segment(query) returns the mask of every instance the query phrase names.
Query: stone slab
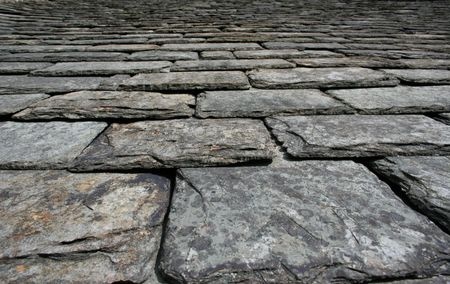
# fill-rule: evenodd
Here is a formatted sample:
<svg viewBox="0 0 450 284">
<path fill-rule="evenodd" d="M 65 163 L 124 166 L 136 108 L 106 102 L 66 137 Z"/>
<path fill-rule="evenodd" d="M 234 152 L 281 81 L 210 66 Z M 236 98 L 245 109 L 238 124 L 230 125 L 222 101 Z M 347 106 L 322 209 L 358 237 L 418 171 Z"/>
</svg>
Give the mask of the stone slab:
<svg viewBox="0 0 450 284">
<path fill-rule="evenodd" d="M 68 62 L 75 61 L 120 61 L 126 59 L 127 55 L 126 53 L 110 52 L 45 52 L 38 52 L 34 53 L 18 53 L 7 55 L 0 56 L 0 61 L 7 62 L 59 62 L 64 61 Z"/>
<path fill-rule="evenodd" d="M 21 95 L 16 95 L 0 96 L 0 115 L 7 115 L 15 113 L 21 110 L 34 103 L 49 97 L 48 95 L 44 94 L 29 94 L 25 95 L 19 94 Z"/>
<path fill-rule="evenodd" d="M 78 156 L 84 148 L 88 146 L 97 135 L 105 128 L 107 124 L 102 122 L 78 122 L 74 123 L 62 122 L 36 122 L 24 123 L 8 121 L 6 122 L 0 122 L 0 168 L 5 169 L 55 169 L 66 168 L 70 162 Z"/>
<path fill-rule="evenodd" d="M 393 86 L 398 85 L 398 80 L 391 76 L 383 72 L 377 71 L 371 69 L 356 67 L 343 67 L 341 68 L 305 68 L 283 69 L 263 69 L 251 71 L 248 74 L 252 86 L 265 89 L 270 88 L 328 88 L 351 87 Z"/>
<path fill-rule="evenodd" d="M 146 61 L 150 60 L 167 60 L 171 61 L 178 60 L 197 60 L 198 58 L 198 53 L 194 52 L 175 51 L 157 50 L 153 50 L 151 51 L 146 51 L 136 52 L 132 54 L 127 59 L 135 61 L 140 60 Z"/>
<path fill-rule="evenodd" d="M 269 133 L 261 121 L 245 119 L 222 119 L 210 120 L 184 119 L 183 120 L 159 121 L 145 121 L 127 124 L 113 124 L 80 155 L 77 159 L 72 170 L 87 171 L 99 169 L 115 169 L 170 168 L 221 165 L 234 164 L 251 161 L 271 160 L 272 154 L 272 143 Z"/>
<path fill-rule="evenodd" d="M 296 116 L 284 117 L 280 116 L 266 119 L 267 125 L 272 128 L 272 132 L 287 150 L 289 154 L 295 157 L 368 157 L 404 155 L 441 155 L 450 153 L 450 126 L 444 124 L 430 118 L 420 115 L 337 115 L 335 116 Z"/>
<path fill-rule="evenodd" d="M 399 59 L 400 62 L 409 68 L 424 69 L 450 69 L 450 59 Z"/>
<path fill-rule="evenodd" d="M 166 73 L 140 74 L 135 76 L 121 84 L 119 88 L 121 90 L 154 91 L 173 90 L 177 91 L 196 90 L 206 90 L 229 89 L 248 89 L 250 86 L 244 73 L 239 71 L 206 71 L 202 72 L 180 72 Z"/>
<path fill-rule="evenodd" d="M 2 75 L 15 74 L 26 74 L 33 70 L 40 69 L 48 67 L 52 65 L 52 63 L 38 62 L 0 62 L 0 74 Z"/>
<path fill-rule="evenodd" d="M 401 279 L 413 274 L 431 278 L 448 270 L 447 256 L 450 237 L 426 218 L 405 205 L 389 188 L 364 166 L 350 161 L 303 161 L 291 166 L 277 168 L 261 167 L 182 169 L 178 173 L 160 265 L 163 274 L 175 282 L 196 283 L 333 283 L 365 283 L 382 279 Z"/>
<path fill-rule="evenodd" d="M 195 51 L 211 51 L 222 50 L 226 51 L 245 50 L 255 50 L 262 49 L 262 47 L 256 43 L 187 43 L 183 44 L 163 44 L 160 49 L 169 50 Z"/>
<path fill-rule="evenodd" d="M 410 113 L 416 113 L 437 112 L 450 111 L 450 86 L 424 86 L 418 87 L 402 86 L 398 86 L 393 88 L 378 88 L 356 89 L 328 90 L 328 93 L 356 109 L 361 113 L 366 114 L 387 114 Z"/>
<path fill-rule="evenodd" d="M 402 81 L 413 84 L 450 84 L 450 70 L 430 69 L 383 69 L 383 71 L 396 77 Z"/>
<path fill-rule="evenodd" d="M 280 49 L 278 50 L 265 50 L 243 51 L 235 51 L 234 54 L 237 58 L 244 59 L 265 59 L 282 58 L 280 59 L 293 58 L 300 57 L 303 53 L 297 49 Z"/>
<path fill-rule="evenodd" d="M 340 114 L 352 112 L 350 108 L 335 100 L 327 96 L 319 90 L 310 89 L 284 90 L 254 90 L 236 91 L 211 91 L 200 94 L 197 99 L 196 115 L 203 118 L 210 117 L 266 117 L 272 115 L 319 114 Z"/>
<path fill-rule="evenodd" d="M 263 46 L 269 49 L 291 49 L 289 48 L 302 50 L 305 49 L 340 49 L 345 48 L 345 46 L 341 44 L 337 43 L 324 43 L 292 42 L 266 42 L 262 44 Z"/>
<path fill-rule="evenodd" d="M 231 51 L 204 51 L 200 54 L 203 59 L 217 60 L 220 59 L 234 59 L 235 57 Z"/>
<path fill-rule="evenodd" d="M 0 206 L 0 221 L 2 229 L 0 233 L 0 282 L 7 283 L 106 283 L 128 281 L 140 283 L 154 276 L 155 264 L 161 238 L 162 222 L 169 204 L 170 182 L 168 178 L 147 173 L 131 174 L 102 173 L 90 174 L 74 174 L 63 171 L 0 171 Z"/>
<path fill-rule="evenodd" d="M 166 94 L 147 92 L 126 92 L 104 91 L 81 91 L 59 96 L 54 96 L 46 100 L 37 103 L 14 115 L 14 118 L 22 120 L 45 119 L 152 119 L 165 119 L 179 117 L 189 117 L 194 113 L 195 97 L 187 94 Z"/>
<path fill-rule="evenodd" d="M 388 68 L 405 67 L 404 63 L 403 63 L 398 60 L 394 60 L 385 58 L 367 57 L 332 57 L 328 58 L 309 58 L 295 59 L 289 60 L 302 67 L 355 67 L 378 68 Z"/>
<path fill-rule="evenodd" d="M 228 59 L 224 60 L 205 60 L 183 61 L 177 61 L 174 65 L 170 67 L 170 71 L 205 71 L 212 70 L 210 71 L 221 70 L 249 70 L 259 68 L 290 68 L 295 67 L 295 65 L 285 60 L 281 59 Z"/>
<path fill-rule="evenodd" d="M 450 53 L 414 50 L 358 50 L 354 49 L 354 50 L 347 49 L 338 51 L 347 55 L 352 56 L 361 56 L 378 57 L 382 57 L 394 59 L 450 59 Z"/>
<path fill-rule="evenodd" d="M 406 199 L 425 215 L 438 224 L 446 231 L 450 233 L 450 157 L 422 157 L 417 156 L 413 157 L 389 157 L 372 163 L 372 168 L 376 173 L 380 175 L 400 189 Z"/>
</svg>

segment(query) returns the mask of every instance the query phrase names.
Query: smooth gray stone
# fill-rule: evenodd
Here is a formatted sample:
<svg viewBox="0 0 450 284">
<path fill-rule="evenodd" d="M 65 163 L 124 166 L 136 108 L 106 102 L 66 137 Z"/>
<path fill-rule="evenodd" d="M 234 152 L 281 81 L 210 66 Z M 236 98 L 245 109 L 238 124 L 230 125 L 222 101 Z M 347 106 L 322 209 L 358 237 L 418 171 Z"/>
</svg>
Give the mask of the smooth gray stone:
<svg viewBox="0 0 450 284">
<path fill-rule="evenodd" d="M 415 205 L 423 214 L 440 225 L 448 232 L 450 232 L 450 157 L 422 157 L 416 156 L 414 157 L 388 157 L 384 159 L 373 162 L 372 167 L 374 171 L 399 188 L 408 201 Z"/>
<path fill-rule="evenodd" d="M 355 67 L 378 68 L 388 68 L 405 67 L 405 64 L 399 60 L 393 60 L 385 58 L 367 57 L 342 57 L 334 58 L 311 58 L 295 59 L 289 60 L 302 67 Z"/>
<path fill-rule="evenodd" d="M 150 51 L 146 51 L 136 52 L 132 54 L 127 58 L 130 60 L 135 60 L 133 61 L 142 60 L 167 60 L 171 61 L 178 60 L 197 60 L 199 55 L 195 52 L 174 51 L 156 50 L 152 50 Z"/>
<path fill-rule="evenodd" d="M 0 115 L 7 115 L 15 113 L 21 110 L 34 103 L 49 97 L 49 95 L 43 94 L 19 94 L 21 95 L 16 95 L 0 96 Z"/>
<path fill-rule="evenodd" d="M 126 53 L 108 52 L 55 52 L 53 53 L 49 52 L 45 52 L 40 53 L 36 52 L 37 53 L 19 53 L 1 56 L 0 57 L 0 61 L 11 62 L 35 62 L 33 61 L 42 62 L 49 62 L 72 61 L 120 61 L 126 59 L 127 56 Z"/>
<path fill-rule="evenodd" d="M 262 47 L 256 43 L 185 43 L 183 44 L 163 44 L 161 49 L 168 50 L 196 51 L 211 51 L 222 50 L 226 51 L 243 50 L 255 50 L 262 49 Z"/>
<path fill-rule="evenodd" d="M 405 65 L 405 66 L 409 68 L 424 69 L 450 69 L 450 59 L 399 59 L 398 61 Z"/>
<path fill-rule="evenodd" d="M 159 121 L 144 121 L 127 124 L 113 124 L 78 157 L 72 169 L 79 171 L 88 171 L 96 169 L 125 169 L 170 168 L 221 165 L 235 164 L 250 161 L 271 160 L 273 146 L 269 133 L 261 121 L 245 119 L 217 119 L 213 120 L 181 119 L 183 120 Z"/>
<path fill-rule="evenodd" d="M 0 283 L 111 283 L 117 281 L 129 281 L 139 283 L 153 276 L 161 237 L 163 219 L 169 204 L 170 192 L 170 182 L 168 178 L 147 173 L 133 174 L 100 173 L 90 174 L 74 174 L 63 171 L 0 171 L 0 221 L 2 229 L 0 233 Z"/>
<path fill-rule="evenodd" d="M 108 124 L 101 122 L 78 122 L 74 123 L 62 122 L 35 122 L 25 123 L 8 121 L 6 122 L 0 122 L 0 168 L 5 169 L 55 169 L 66 168 L 71 161 L 80 154 L 83 149 L 89 145 L 92 141 Z"/>
<path fill-rule="evenodd" d="M 383 114 L 412 113 L 437 112 L 450 111 L 450 86 L 424 86 L 418 87 L 402 86 L 398 86 L 393 88 L 378 88 L 356 89 L 328 90 L 328 93 L 356 109 L 365 114 Z"/>
<path fill-rule="evenodd" d="M 337 43 L 314 43 L 294 42 L 266 42 L 262 44 L 265 48 L 272 49 L 301 49 L 299 50 L 306 49 L 341 49 L 345 48 L 345 46 L 341 44 Z"/>
<path fill-rule="evenodd" d="M 195 97 L 187 94 L 171 94 L 167 95 L 159 93 L 143 92 L 125 92 L 103 91 L 81 91 L 59 96 L 54 96 L 46 100 L 37 103 L 14 115 L 14 118 L 23 120 L 38 119 L 53 119 L 57 118 L 72 119 L 164 119 L 178 117 L 189 117 L 194 113 Z"/>
<path fill-rule="evenodd" d="M 363 157 L 405 155 L 434 155 L 450 153 L 450 126 L 444 124 L 422 115 L 338 115 L 334 116 L 296 116 L 284 117 L 280 116 L 266 119 L 267 125 L 271 128 L 272 132 L 287 150 L 289 154 L 295 157 Z"/>
<path fill-rule="evenodd" d="M 229 89 L 246 89 L 250 88 L 246 75 L 240 71 L 206 71 L 202 72 L 182 72 L 164 73 L 142 74 L 137 75 L 123 82 L 119 88 L 121 90 L 154 91 L 173 90 L 179 91 L 192 90 L 206 90 Z"/>
<path fill-rule="evenodd" d="M 51 63 L 39 62 L 33 63 L 35 62 L 0 62 L 0 73 L 1 75 L 6 74 L 25 74 L 31 71 L 48 67 L 52 65 Z"/>
<path fill-rule="evenodd" d="M 382 69 L 383 71 L 396 77 L 402 81 L 409 83 L 418 84 L 450 84 L 450 70 L 432 69 Z"/>
<path fill-rule="evenodd" d="M 227 59 L 225 60 L 205 60 L 183 61 L 178 61 L 172 66 L 170 68 L 171 71 L 205 71 L 212 70 L 210 71 L 219 70 L 249 70 L 259 68 L 292 68 L 296 65 L 282 59 Z"/>
<path fill-rule="evenodd" d="M 175 190 L 162 252 L 160 266 L 163 274 L 180 283 L 332 283 L 337 281 L 343 283 L 366 283 L 376 279 L 399 279 L 412 275 L 431 277 L 448 271 L 449 236 L 426 218 L 405 205 L 389 188 L 364 166 L 350 161 L 302 161 L 286 167 L 258 167 L 183 169 L 178 172 Z"/>
<path fill-rule="evenodd" d="M 259 88 L 328 88 L 351 87 L 393 86 L 399 84 L 398 80 L 383 72 L 377 71 L 371 69 L 356 67 L 343 67 L 341 68 L 305 68 L 283 69 L 263 69 L 250 71 L 248 74 L 252 86 Z"/>
<path fill-rule="evenodd" d="M 200 54 L 203 59 L 213 59 L 211 60 L 220 59 L 234 59 L 235 57 L 232 52 L 228 51 L 204 51 Z"/>
<path fill-rule="evenodd" d="M 319 90 L 309 89 L 298 89 L 296 90 L 256 90 L 234 91 L 211 91 L 200 94 L 197 99 L 196 115 L 203 118 L 210 117 L 264 117 L 272 115 L 319 114 L 339 114 L 352 112 L 350 108 L 335 100 L 327 96 Z"/>
</svg>

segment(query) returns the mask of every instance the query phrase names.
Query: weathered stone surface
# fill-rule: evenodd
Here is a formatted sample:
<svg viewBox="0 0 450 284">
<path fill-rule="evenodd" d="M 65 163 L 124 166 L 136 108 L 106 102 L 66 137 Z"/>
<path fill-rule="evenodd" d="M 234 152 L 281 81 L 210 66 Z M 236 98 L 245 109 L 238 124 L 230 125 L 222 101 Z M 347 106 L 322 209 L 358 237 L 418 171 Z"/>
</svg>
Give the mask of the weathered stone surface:
<svg viewBox="0 0 450 284">
<path fill-rule="evenodd" d="M 274 168 L 262 167 L 186 169 L 179 170 L 160 266 L 165 275 L 179 282 L 192 283 L 226 283 L 237 282 L 260 283 L 297 283 L 368 282 L 384 279 L 396 279 L 414 275 L 430 277 L 448 270 L 447 260 L 449 236 L 427 219 L 404 204 L 390 189 L 365 167 L 350 161 L 303 161 L 289 167 Z"/>
<path fill-rule="evenodd" d="M 53 169 L 66 168 L 71 161 L 105 128 L 107 124 L 102 122 L 79 122 L 75 123 L 61 122 L 37 122 L 29 123 L 9 122 L 0 122 L 0 168 L 5 169 L 45 169 L 49 168 Z"/>
<path fill-rule="evenodd" d="M 186 117 L 190 116 L 194 113 L 195 97 L 191 95 L 183 94 L 171 94 L 167 95 L 159 93 L 145 92 L 125 92 L 103 91 L 82 91 L 59 96 L 54 96 L 46 100 L 36 103 L 24 110 L 14 116 L 14 118 L 25 120 L 34 119 L 53 119 L 57 118 L 74 119 L 144 119 L 149 118 L 164 119 L 178 117 Z"/>
<path fill-rule="evenodd" d="M 33 70 L 45 68 L 52 65 L 51 63 L 39 62 L 33 63 L 35 62 L 0 62 L 0 74 L 25 74 Z"/>
<path fill-rule="evenodd" d="M 399 59 L 400 62 L 409 68 L 426 69 L 450 69 L 450 59 Z"/>
<path fill-rule="evenodd" d="M 383 69 L 383 71 L 393 75 L 400 79 L 402 81 L 415 84 L 450 84 L 450 70 L 428 69 Z"/>
<path fill-rule="evenodd" d="M 357 109 L 362 113 L 366 114 L 403 113 L 438 112 L 446 111 L 450 111 L 450 86 L 426 86 L 420 87 L 398 86 L 393 88 L 378 88 L 356 89 L 329 90 L 328 93 Z"/>
<path fill-rule="evenodd" d="M 267 69 L 255 70 L 248 73 L 251 84 L 255 87 L 262 88 L 327 88 L 350 87 L 392 86 L 398 85 L 398 80 L 382 72 L 360 67 L 342 68 L 305 68 L 283 69 Z"/>
<path fill-rule="evenodd" d="M 289 49 L 289 48 L 302 50 L 303 49 L 341 49 L 346 47 L 341 44 L 337 43 L 314 43 L 294 42 L 266 42 L 262 44 L 263 46 L 269 49 Z"/>
<path fill-rule="evenodd" d="M 243 50 L 255 50 L 262 49 L 262 47 L 256 43 L 187 43 L 183 44 L 166 44 L 162 45 L 161 49 L 170 50 L 196 51 L 209 51 L 222 50 L 226 51 Z"/>
<path fill-rule="evenodd" d="M 185 119 L 181 120 L 173 120 L 168 123 L 164 121 L 145 121 L 127 124 L 113 124 L 81 154 L 75 163 L 74 169 L 83 171 L 97 169 L 165 168 L 222 165 L 233 164 L 250 161 L 265 160 L 270 160 L 272 156 L 272 142 L 269 134 L 263 123 L 255 120 L 242 119 L 202 120 L 192 119 Z"/>
<path fill-rule="evenodd" d="M 277 50 L 265 50 L 243 51 L 235 51 L 234 54 L 237 58 L 246 59 L 263 59 L 280 58 L 284 59 L 288 58 L 292 58 L 301 57 L 302 53 L 302 52 L 297 49 L 281 49 Z"/>
<path fill-rule="evenodd" d="M 402 154 L 410 155 L 445 154 L 450 153 L 450 126 L 444 124 L 430 118 L 420 115 L 365 115 L 361 116 L 349 115 L 338 115 L 336 116 L 296 116 L 267 118 L 266 122 L 279 141 L 283 143 L 289 154 L 296 157 L 361 157 L 397 155 Z"/>
<path fill-rule="evenodd" d="M 234 59 L 235 57 L 232 52 L 228 51 L 204 51 L 200 54 L 203 59 Z"/>
<path fill-rule="evenodd" d="M 374 171 L 385 178 L 400 189 L 407 200 L 413 204 L 426 216 L 440 225 L 448 232 L 450 232 L 450 157 L 422 157 L 417 156 L 413 157 L 389 157 L 382 160 L 375 161 L 372 165 Z"/>
<path fill-rule="evenodd" d="M 124 82 L 120 85 L 119 89 L 124 90 L 136 90 L 140 91 L 163 90 L 175 90 L 179 91 L 188 90 L 205 90 L 228 89 L 248 89 L 250 86 L 244 73 L 239 71 L 206 71 L 204 72 L 183 72 L 165 73 L 143 74 L 139 74 Z"/>
<path fill-rule="evenodd" d="M 403 58 L 408 59 L 450 59 L 450 53 L 425 51 L 413 50 L 355 50 L 345 50 L 338 50 L 346 55 L 355 56 L 383 57 L 394 59 L 399 59 Z"/>
<path fill-rule="evenodd" d="M 444 114 L 440 114 L 439 113 L 438 118 L 443 120 L 445 122 L 449 124 L 450 124 L 450 113 L 442 113 Z"/>
<path fill-rule="evenodd" d="M 121 174 L 109 173 L 87 174 L 72 174 L 65 171 L 0 171 L 0 197 L 0 217 L 2 229 L 0 233 L 0 282 L 7 283 L 110 283 L 117 281 L 130 281 L 137 283 L 153 277 L 156 258 L 161 236 L 161 226 L 169 201 L 170 183 L 168 178 L 151 174 Z"/>
<path fill-rule="evenodd" d="M 96 52 L 100 51 L 109 52 L 131 52 L 142 51 L 158 49 L 159 47 L 158 45 L 152 44 L 108 44 L 104 45 L 87 46 L 85 50 L 88 51 L 96 51 Z"/>
<path fill-rule="evenodd" d="M 299 66 L 306 67 L 354 67 L 379 68 L 390 68 L 401 67 L 405 64 L 397 60 L 393 60 L 385 58 L 367 57 L 342 57 L 338 58 L 334 57 L 333 58 L 311 58 L 297 59 L 289 60 L 295 63 Z"/>
<path fill-rule="evenodd" d="M 58 63 L 47 68 L 34 71 L 30 74 L 37 76 L 86 76 L 105 75 L 128 74 L 148 73 L 157 72 L 168 71 L 168 68 L 173 64 L 168 61 L 144 61 L 142 62 L 76 62 Z"/>
<path fill-rule="evenodd" d="M 310 89 L 300 89 L 298 90 L 256 90 L 234 91 L 213 91 L 200 94 L 197 99 L 196 115 L 200 117 L 264 117 L 277 114 L 282 115 L 305 114 L 339 114 L 351 112 L 350 108 L 335 100 L 327 96 L 318 90 Z"/>
<path fill-rule="evenodd" d="M 290 68 L 295 67 L 295 65 L 285 60 L 281 59 L 228 59 L 226 60 L 206 60 L 184 61 L 178 61 L 169 69 L 172 71 L 189 71 L 220 70 L 249 70 L 259 68 Z"/>
<path fill-rule="evenodd" d="M 5 115 L 12 114 L 19 111 L 36 102 L 49 97 L 48 95 L 44 94 L 29 94 L 25 95 L 19 94 L 21 95 L 16 95 L 0 96 L 0 115 Z"/>
<path fill-rule="evenodd" d="M 49 52 L 45 52 L 41 53 L 35 52 L 37 53 L 19 53 L 7 55 L 0 56 L 0 61 L 8 62 L 12 61 L 13 62 L 49 62 L 72 61 L 118 61 L 122 60 L 126 58 L 126 53 L 108 52 L 55 52 L 53 53 Z"/>
<path fill-rule="evenodd" d="M 155 50 L 151 50 L 153 51 L 148 51 L 136 52 L 130 55 L 128 58 L 135 61 L 140 60 L 146 61 L 149 60 L 167 60 L 171 61 L 178 60 L 197 60 L 198 58 L 198 53 L 194 52 L 175 51 Z"/>
</svg>

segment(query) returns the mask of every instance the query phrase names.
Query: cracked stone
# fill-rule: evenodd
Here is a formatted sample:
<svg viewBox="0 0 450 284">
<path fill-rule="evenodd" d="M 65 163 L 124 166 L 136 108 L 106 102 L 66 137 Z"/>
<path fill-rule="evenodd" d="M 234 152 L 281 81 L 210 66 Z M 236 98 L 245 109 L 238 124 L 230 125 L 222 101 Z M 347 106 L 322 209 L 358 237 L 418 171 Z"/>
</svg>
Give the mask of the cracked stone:
<svg viewBox="0 0 450 284">
<path fill-rule="evenodd" d="M 178 174 L 160 265 L 162 273 L 170 279 L 185 283 L 229 283 L 233 282 L 264 283 L 300 283 L 367 282 L 385 279 L 399 279 L 412 275 L 419 275 L 430 278 L 448 270 L 447 256 L 449 252 L 448 244 L 450 238 L 433 223 L 404 204 L 389 188 L 364 166 L 350 161 L 302 161 L 290 166 L 276 168 L 260 167 L 181 169 Z"/>
<path fill-rule="evenodd" d="M 262 49 L 262 47 L 256 43 L 186 43 L 184 44 L 163 44 L 161 49 L 170 50 L 194 51 L 225 51 L 246 50 L 255 50 Z"/>
<path fill-rule="evenodd" d="M 16 95 L 0 96 L 0 115 L 7 115 L 15 113 L 21 110 L 34 103 L 49 97 L 48 95 L 44 94 L 29 94 L 25 95 L 19 94 L 21 95 Z"/>
<path fill-rule="evenodd" d="M 153 51 L 148 51 L 136 52 L 132 54 L 127 58 L 130 60 L 145 60 L 143 61 L 152 60 L 166 60 L 170 61 L 179 60 L 197 60 L 199 55 L 195 52 L 187 52 L 173 51 L 155 50 L 151 50 Z"/>
<path fill-rule="evenodd" d="M 48 67 L 52 65 L 52 63 L 39 62 L 33 63 L 35 62 L 0 62 L 0 74 L 25 74 L 31 71 Z"/>
<path fill-rule="evenodd" d="M 178 61 L 169 69 L 172 71 L 199 71 L 212 70 L 210 71 L 219 70 L 249 70 L 259 68 L 290 68 L 295 67 L 295 65 L 285 60 L 281 59 L 234 59 L 228 60 L 206 60 L 184 61 Z"/>
<path fill-rule="evenodd" d="M 416 84 L 450 84 L 450 70 L 428 69 L 383 69 L 383 71 L 393 75 L 402 81 L 409 83 Z"/>
</svg>

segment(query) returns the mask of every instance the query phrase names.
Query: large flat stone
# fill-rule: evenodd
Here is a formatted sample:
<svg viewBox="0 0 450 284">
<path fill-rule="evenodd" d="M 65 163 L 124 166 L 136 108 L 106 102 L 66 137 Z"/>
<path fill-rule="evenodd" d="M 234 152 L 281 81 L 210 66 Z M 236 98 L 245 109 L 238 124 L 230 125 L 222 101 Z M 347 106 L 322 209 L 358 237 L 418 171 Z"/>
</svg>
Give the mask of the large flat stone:
<svg viewBox="0 0 450 284">
<path fill-rule="evenodd" d="M 355 56 L 383 57 L 394 59 L 450 59 L 450 54 L 448 53 L 440 52 L 436 52 L 416 50 L 359 50 L 355 50 L 346 49 L 344 50 L 338 50 L 346 55 Z"/>
<path fill-rule="evenodd" d="M 182 72 L 166 73 L 140 74 L 135 76 L 130 79 L 123 82 L 119 88 L 122 90 L 136 90 L 140 91 L 163 90 L 175 90 L 179 91 L 190 90 L 206 90 L 229 89 L 246 89 L 250 88 L 247 78 L 243 72 L 237 71 L 207 71 L 203 72 Z"/>
<path fill-rule="evenodd" d="M 203 166 L 235 164 L 249 161 L 270 160 L 272 156 L 272 143 L 269 133 L 261 121 L 244 119 L 200 120 L 194 119 L 182 119 L 184 120 L 159 121 L 145 121 L 127 124 L 113 124 L 86 149 L 76 161 L 73 169 L 80 171 L 99 169 L 167 168 Z"/>
<path fill-rule="evenodd" d="M 125 92 L 103 91 L 81 91 L 59 96 L 54 96 L 48 99 L 32 105 L 14 116 L 14 118 L 25 120 L 34 119 L 53 119 L 58 118 L 75 119 L 164 119 L 178 117 L 186 117 L 190 116 L 194 113 L 195 97 L 191 95 L 183 94 L 171 94 L 167 95 L 159 93 L 145 92 Z"/>
<path fill-rule="evenodd" d="M 21 110 L 34 103 L 49 97 L 48 95 L 42 94 L 29 94 L 25 95 L 21 94 L 20 95 L 16 95 L 0 96 L 0 115 L 7 115 L 15 113 Z"/>
<path fill-rule="evenodd" d="M 72 61 L 118 61 L 126 59 L 127 55 L 126 53 L 110 52 L 44 52 L 40 53 L 36 52 L 37 53 L 18 53 L 7 55 L 0 56 L 0 61 L 9 62 L 49 62 Z"/>
<path fill-rule="evenodd" d="M 350 108 L 335 100 L 327 96 L 318 90 L 311 89 L 297 90 L 256 90 L 234 91 L 213 91 L 200 94 L 197 99 L 196 115 L 203 118 L 208 117 L 264 117 L 272 115 L 319 114 L 339 114 L 351 112 Z"/>
<path fill-rule="evenodd" d="M 178 61 L 169 69 L 172 71 L 185 71 L 224 70 L 249 70 L 259 68 L 290 68 L 295 67 L 295 65 L 285 60 L 281 59 L 239 59 L 235 60 L 231 59 L 229 60 L 206 60 L 184 61 Z"/>
<path fill-rule="evenodd" d="M 413 157 L 389 157 L 382 160 L 375 161 L 372 165 L 374 171 L 385 178 L 400 189 L 407 200 L 416 206 L 422 213 L 441 226 L 448 232 L 450 232 L 450 157 L 422 157 L 417 156 Z"/>
<path fill-rule="evenodd" d="M 339 115 L 337 116 L 298 116 L 266 118 L 267 123 L 277 138 L 287 150 L 290 155 L 297 157 L 364 157 L 397 155 L 401 154 L 408 155 L 446 154 L 450 153 L 450 126 L 444 124 L 430 118 L 420 115 L 364 115 L 360 116 L 352 115 Z"/>
<path fill-rule="evenodd" d="M 183 169 L 179 171 L 163 247 L 160 267 L 163 274 L 176 281 L 187 283 L 359 283 L 365 283 L 382 279 L 400 279 L 412 275 L 432 277 L 448 270 L 449 237 L 430 221 L 407 206 L 389 188 L 364 166 L 350 161 L 303 161 L 279 168 L 261 167 Z"/>
<path fill-rule="evenodd" d="M 185 43 L 183 44 L 163 44 L 161 49 L 168 50 L 196 51 L 204 51 L 223 50 L 227 51 L 242 50 L 255 50 L 262 49 L 262 47 L 256 43 Z"/>
<path fill-rule="evenodd" d="M 79 122 L 75 123 L 61 122 L 39 122 L 27 123 L 9 122 L 0 122 L 0 168 L 5 169 L 45 169 L 66 168 L 71 161 L 105 128 L 107 124 L 102 122 Z"/>
<path fill-rule="evenodd" d="M 199 55 L 195 52 L 174 51 L 158 50 L 151 50 L 153 51 L 148 51 L 136 52 L 132 54 L 127 58 L 130 60 L 135 60 L 133 61 L 142 60 L 167 60 L 171 61 L 178 60 L 197 60 Z"/>
<path fill-rule="evenodd" d="M 412 113 L 435 112 L 450 111 L 450 86 L 426 86 L 420 87 L 398 86 L 393 88 L 378 88 L 356 89 L 329 90 L 328 93 L 357 109 L 362 113 L 366 114 L 405 113 Z"/>
<path fill-rule="evenodd" d="M 398 80 L 385 73 L 365 68 L 355 67 L 341 68 L 305 68 L 283 69 L 267 69 L 255 70 L 248 73 L 252 86 L 259 88 L 327 88 L 350 87 L 394 86 L 398 84 Z"/>
<path fill-rule="evenodd" d="M 269 49 L 290 49 L 288 48 L 297 49 L 329 49 L 331 50 L 336 49 L 340 49 L 345 48 L 345 46 L 341 44 L 337 43 L 317 43 L 291 42 L 266 42 L 262 44 L 263 46 Z"/>
<path fill-rule="evenodd" d="M 391 68 L 402 67 L 406 65 L 398 60 L 394 60 L 386 58 L 366 57 L 332 57 L 330 58 L 312 58 L 292 59 L 291 61 L 302 67 L 355 67 L 378 68 Z"/>
<path fill-rule="evenodd" d="M 393 75 L 400 79 L 402 81 L 415 84 L 450 84 L 450 70 L 430 69 L 383 69 L 383 71 Z"/>
<path fill-rule="evenodd" d="M 25 74 L 31 71 L 48 67 L 52 65 L 52 63 L 38 62 L 0 62 L 0 74 Z"/>
<path fill-rule="evenodd" d="M 278 50 L 264 50 L 242 51 L 235 51 L 234 54 L 237 58 L 246 59 L 264 59 L 283 58 L 281 59 L 292 58 L 301 57 L 302 53 L 302 52 L 297 49 L 280 49 Z"/>
<path fill-rule="evenodd" d="M 0 206 L 0 221 L 2 229 L 0 233 L 0 282 L 7 283 L 107 283 L 127 281 L 138 283 L 154 277 L 155 263 L 161 238 L 161 225 L 169 203 L 170 183 L 168 178 L 151 174 L 121 174 L 109 173 L 87 174 L 72 174 L 65 171 L 0 171 Z"/>
<path fill-rule="evenodd" d="M 399 59 L 398 61 L 400 62 L 409 68 L 424 69 L 450 69 L 450 59 Z"/>
</svg>

